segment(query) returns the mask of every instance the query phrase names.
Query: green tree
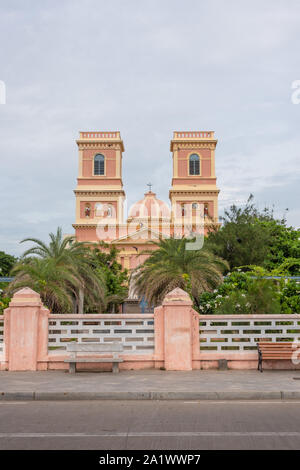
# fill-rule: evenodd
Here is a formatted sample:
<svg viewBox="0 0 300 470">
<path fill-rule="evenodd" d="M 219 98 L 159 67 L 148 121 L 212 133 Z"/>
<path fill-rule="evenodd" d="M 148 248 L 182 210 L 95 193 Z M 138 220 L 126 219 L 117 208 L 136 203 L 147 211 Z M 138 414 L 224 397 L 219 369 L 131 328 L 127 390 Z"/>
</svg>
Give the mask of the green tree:
<svg viewBox="0 0 300 470">
<path fill-rule="evenodd" d="M 295 280 L 286 280 L 282 279 L 280 283 L 280 294 L 281 312 L 284 314 L 293 314 L 295 313 L 300 314 L 300 282 L 296 282 Z"/>
<path fill-rule="evenodd" d="M 106 287 L 104 300 L 105 310 L 115 312 L 120 304 L 128 297 L 128 270 L 123 270 L 121 265 L 117 260 L 117 256 L 119 252 L 117 248 L 104 242 L 100 242 L 96 245 L 94 245 L 91 251 L 91 264 L 96 273 L 103 273 Z"/>
<path fill-rule="evenodd" d="M 179 239 L 171 238 L 152 243 L 158 248 L 155 250 L 147 250 L 144 252 L 150 255 L 143 264 L 134 270 L 134 280 L 136 292 L 139 296 L 144 296 L 149 305 L 156 305 L 161 303 L 166 294 L 176 287 L 180 287 L 190 293 L 192 299 L 197 306 L 197 304 L 200 293 L 215 289 L 222 281 L 222 273 L 228 266 L 226 262 L 205 249 L 197 250 L 186 250 L 185 244 L 189 241 L 185 238 Z"/>
<path fill-rule="evenodd" d="M 275 219 L 273 213 L 268 207 L 260 212 L 253 202 L 253 195 L 250 195 L 245 206 L 240 207 L 233 205 L 227 210 L 222 218 L 223 224 L 221 228 L 214 226 L 209 233 L 205 243 L 208 248 L 212 249 L 215 254 L 228 261 L 231 270 L 232 268 L 248 265 L 257 265 L 272 269 L 285 261 L 289 258 L 290 263 L 289 268 L 290 273 L 296 273 L 299 268 L 296 261 L 300 256 L 299 230 L 295 230 L 291 227 L 286 227 L 286 219 Z"/>
<path fill-rule="evenodd" d="M 73 237 L 63 237 L 61 228 L 58 228 L 56 234 L 49 233 L 50 241 L 49 245 L 38 239 L 32 238 L 25 239 L 21 243 L 30 241 L 35 245 L 27 250 L 13 269 L 11 273 L 15 275 L 14 281 L 9 285 L 7 292 L 11 294 L 21 287 L 28 286 L 40 293 L 42 300 L 53 312 L 72 311 L 74 307 L 74 298 L 78 306 L 84 297 L 86 303 L 90 306 L 96 306 L 100 309 L 103 305 L 105 288 L 104 275 L 99 271 L 96 275 L 91 266 L 91 250 L 86 244 L 75 241 Z"/>
<path fill-rule="evenodd" d="M 9 276 L 11 270 L 16 263 L 17 262 L 17 258 L 2 251 L 0 251 L 0 276 L 6 277 L 4 276 Z"/>
<path fill-rule="evenodd" d="M 292 227 L 287 227 L 285 218 L 281 221 L 275 220 L 271 220 L 261 221 L 261 225 L 269 230 L 271 237 L 269 245 L 269 249 L 264 264 L 265 268 L 270 271 L 280 267 L 280 272 L 283 274 L 288 274 L 292 276 L 300 275 L 300 229 L 295 229 Z"/>
</svg>

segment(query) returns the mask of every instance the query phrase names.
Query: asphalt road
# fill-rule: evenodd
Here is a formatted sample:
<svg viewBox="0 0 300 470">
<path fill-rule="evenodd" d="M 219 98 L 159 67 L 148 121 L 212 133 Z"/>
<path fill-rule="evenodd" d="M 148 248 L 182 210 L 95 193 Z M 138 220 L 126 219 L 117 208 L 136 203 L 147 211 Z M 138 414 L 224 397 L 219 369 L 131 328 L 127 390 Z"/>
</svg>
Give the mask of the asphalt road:
<svg viewBox="0 0 300 470">
<path fill-rule="evenodd" d="M 195 402 L 173 401 L 94 401 L 41 402 L 0 402 L 0 450 L 29 449 L 94 449 L 98 450 L 127 449 L 157 450 L 168 449 L 174 450 L 191 449 L 195 450 L 236 449 L 300 449 L 300 402 Z"/>
</svg>

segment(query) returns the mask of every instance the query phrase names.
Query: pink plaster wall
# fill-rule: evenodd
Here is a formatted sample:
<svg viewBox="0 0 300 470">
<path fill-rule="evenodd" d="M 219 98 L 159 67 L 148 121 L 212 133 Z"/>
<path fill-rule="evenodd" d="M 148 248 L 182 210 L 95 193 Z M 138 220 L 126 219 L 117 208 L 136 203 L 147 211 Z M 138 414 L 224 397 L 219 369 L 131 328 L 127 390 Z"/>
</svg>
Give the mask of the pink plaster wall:
<svg viewBox="0 0 300 470">
<path fill-rule="evenodd" d="M 150 255 L 143 255 L 135 256 L 137 255 L 132 255 L 130 258 L 130 269 L 134 269 L 135 268 L 144 262 L 149 256 Z"/>
<path fill-rule="evenodd" d="M 216 178 L 213 178 L 201 177 L 201 175 L 198 177 L 195 176 L 183 178 L 173 178 L 172 181 L 172 185 L 185 185 L 189 184 L 206 185 L 210 184 L 215 186 L 216 184 Z"/>
<path fill-rule="evenodd" d="M 118 238 L 118 228 L 113 223 L 112 226 L 108 226 L 104 224 L 104 226 L 100 225 L 87 228 L 88 227 L 76 227 L 75 232 L 76 240 L 80 241 L 95 242 L 102 240 L 106 241 L 113 240 Z"/>
<path fill-rule="evenodd" d="M 210 160 L 202 160 L 201 167 L 201 175 L 204 177 L 210 177 L 211 175 L 211 164 Z"/>
<path fill-rule="evenodd" d="M 170 370 L 217 369 L 219 359 L 227 359 L 229 369 L 257 369 L 257 351 L 235 352 L 230 351 L 218 352 L 201 351 L 199 340 L 199 314 L 192 309 L 192 303 L 187 293 L 179 289 L 175 289 L 165 297 L 161 306 L 156 308 L 154 315 L 155 343 L 154 353 L 148 354 L 132 355 L 124 353 L 122 357 L 124 361 L 120 366 L 120 370 L 127 370 L 157 368 L 163 368 Z M 43 307 L 38 294 L 30 289 L 26 288 L 17 292 L 12 299 L 9 308 L 4 311 L 4 334 L 5 356 L 0 361 L 0 370 L 22 371 L 27 370 L 43 370 L 52 369 L 67 370 L 68 364 L 64 363 L 64 359 L 68 357 L 68 353 L 60 351 L 56 354 L 48 354 L 48 325 L 49 319 L 61 318 L 63 315 L 50 315 L 49 311 Z M 264 369 L 300 369 L 300 365 L 295 365 L 290 361 L 277 360 L 279 361 L 264 361 Z M 95 369 L 110 370 L 111 364 L 102 364 L 89 363 L 77 365 L 79 369 Z M 128 318 L 153 318 L 153 315 L 135 314 L 136 315 L 117 314 L 113 317 L 117 319 Z M 105 314 L 100 315 L 76 315 L 76 318 L 106 318 Z M 65 319 L 73 319 L 73 315 L 65 315 Z M 215 320 L 224 318 L 224 316 L 215 316 Z"/>
<path fill-rule="evenodd" d="M 177 169 L 179 177 L 189 177 L 189 163 L 188 156 L 192 153 L 197 153 L 200 157 L 200 172 L 201 176 L 210 176 L 210 166 L 211 150 L 208 148 L 201 148 L 194 151 L 190 149 L 180 149 L 177 154 L 177 159 L 178 165 Z M 202 160 L 205 159 L 210 159 L 208 160 Z"/>
<path fill-rule="evenodd" d="M 94 150 L 87 149 L 83 151 L 82 171 L 84 177 L 89 177 L 93 176 L 94 172 L 93 164 L 94 162 L 94 156 L 98 153 L 104 155 L 105 159 L 105 175 L 109 177 L 116 177 L 116 150 L 100 150 L 92 149 Z"/>
<path fill-rule="evenodd" d="M 90 219 L 94 218 L 95 212 L 95 206 L 98 202 L 104 205 L 104 207 L 107 207 L 107 205 L 111 205 L 114 209 L 114 213 L 117 218 L 117 201 L 104 201 L 99 200 L 95 201 L 80 201 L 80 217 L 82 218 L 86 218 L 85 215 L 85 208 L 87 204 L 89 204 L 91 208 L 91 214 L 89 218 L 86 219 Z M 108 216 L 107 215 L 107 211 L 104 211 L 104 217 Z"/>
<path fill-rule="evenodd" d="M 37 370 L 37 364 L 39 359 L 45 358 L 45 354 L 48 343 L 48 310 L 44 308 L 41 302 L 39 294 L 28 288 L 24 288 L 15 293 L 9 305 L 9 308 L 4 311 L 4 331 L 5 353 L 5 361 L 9 370 L 14 371 Z M 45 333 L 45 325 L 47 329 Z"/>
<path fill-rule="evenodd" d="M 206 204 L 208 204 L 208 210 L 209 216 L 213 217 L 214 215 L 214 208 L 213 201 L 205 201 L 197 199 L 186 200 L 178 201 L 177 200 L 177 205 L 176 203 L 175 208 L 176 217 L 180 218 L 182 215 L 182 205 L 185 205 L 185 210 L 186 215 L 190 216 L 191 215 L 196 215 L 196 211 L 192 209 L 192 203 L 195 202 L 205 205 Z"/>
<path fill-rule="evenodd" d="M 123 181 L 119 178 L 112 179 L 111 177 L 101 176 L 94 176 L 91 178 L 77 178 L 77 181 L 79 186 L 83 185 L 85 186 L 94 185 L 96 184 L 100 186 L 111 186 L 111 185 L 123 187 L 122 182 Z"/>
</svg>

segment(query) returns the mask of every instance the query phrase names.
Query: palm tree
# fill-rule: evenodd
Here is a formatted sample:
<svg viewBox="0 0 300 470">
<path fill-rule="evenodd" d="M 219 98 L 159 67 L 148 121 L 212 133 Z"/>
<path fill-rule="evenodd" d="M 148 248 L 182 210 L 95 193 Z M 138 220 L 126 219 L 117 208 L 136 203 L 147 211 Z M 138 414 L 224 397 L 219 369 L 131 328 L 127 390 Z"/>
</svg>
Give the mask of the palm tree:
<svg viewBox="0 0 300 470">
<path fill-rule="evenodd" d="M 53 312 L 70 312 L 72 308 L 74 296 L 71 294 L 80 289 L 80 284 L 70 271 L 66 267 L 57 265 L 53 259 L 25 258 L 16 265 L 12 272 L 15 276 L 15 278 L 8 288 L 7 292 L 11 294 L 23 287 L 29 287 L 39 293 L 44 304 Z"/>
<path fill-rule="evenodd" d="M 33 238 L 24 239 L 21 243 L 30 241 L 36 244 L 24 252 L 19 262 L 14 268 L 12 272 L 16 277 L 9 287 L 9 292 L 12 293 L 21 287 L 28 286 L 39 292 L 43 301 L 53 311 L 61 311 L 66 308 L 71 310 L 74 298 L 79 308 L 79 313 L 83 313 L 83 297 L 88 305 L 97 305 L 100 311 L 103 304 L 105 285 L 104 277 L 99 270 L 96 274 L 92 268 L 91 263 L 91 250 L 85 243 L 76 241 L 73 236 L 63 237 L 61 228 L 58 228 L 56 234 L 49 233 L 50 241 L 49 246 L 39 239 Z"/>
<path fill-rule="evenodd" d="M 143 252 L 150 255 L 143 264 L 137 267 L 133 272 L 135 289 L 135 293 L 140 296 L 144 296 L 147 301 L 150 305 L 159 305 L 167 293 L 177 287 L 179 287 L 188 291 L 195 305 L 198 306 L 198 298 L 201 293 L 207 291 L 211 291 L 217 287 L 223 280 L 222 272 L 228 267 L 227 262 L 213 254 L 204 248 L 200 250 L 186 250 L 185 245 L 188 240 L 184 238 L 180 239 L 171 238 L 152 243 L 157 246 L 157 250 L 147 250 Z"/>
</svg>

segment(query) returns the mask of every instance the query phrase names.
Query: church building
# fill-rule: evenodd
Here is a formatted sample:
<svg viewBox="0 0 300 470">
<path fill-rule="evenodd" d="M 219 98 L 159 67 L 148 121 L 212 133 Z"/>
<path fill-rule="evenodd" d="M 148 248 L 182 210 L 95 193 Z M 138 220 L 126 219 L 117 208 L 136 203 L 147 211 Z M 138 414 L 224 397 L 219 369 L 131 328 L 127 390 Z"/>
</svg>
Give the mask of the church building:
<svg viewBox="0 0 300 470">
<path fill-rule="evenodd" d="M 129 208 L 128 214 L 124 213 L 125 192 L 122 180 L 123 155 L 125 148 L 119 132 L 81 132 L 77 141 L 79 161 L 77 186 L 74 192 L 76 197 L 76 220 L 73 225 L 77 240 L 96 243 L 102 240 L 117 247 L 119 251 L 119 261 L 125 269 L 133 269 L 145 260 L 145 255 L 139 255 L 144 249 L 155 248 L 149 241 L 172 236 L 182 237 L 188 233 L 207 232 L 209 225 L 218 223 L 218 198 L 219 190 L 216 185 L 215 162 L 215 150 L 217 142 L 212 131 L 199 131 L 195 132 L 174 132 L 170 145 L 172 156 L 173 175 L 169 192 L 170 205 L 158 198 L 149 185 L 149 189 L 139 201 Z M 202 224 L 198 224 L 198 214 L 202 215 Z"/>
</svg>

